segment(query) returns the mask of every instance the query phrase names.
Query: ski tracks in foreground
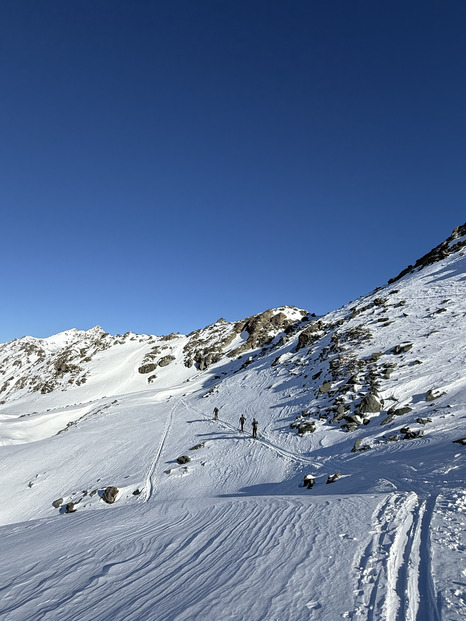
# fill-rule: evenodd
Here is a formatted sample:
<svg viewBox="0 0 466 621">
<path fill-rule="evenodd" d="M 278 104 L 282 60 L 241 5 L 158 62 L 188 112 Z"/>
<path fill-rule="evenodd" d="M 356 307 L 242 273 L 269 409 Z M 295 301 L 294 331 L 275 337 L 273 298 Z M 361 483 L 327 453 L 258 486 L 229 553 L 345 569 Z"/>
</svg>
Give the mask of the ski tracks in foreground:
<svg viewBox="0 0 466 621">
<path fill-rule="evenodd" d="M 435 504 L 435 498 L 430 497 L 420 502 L 418 497 L 414 492 L 389 494 L 379 505 L 373 515 L 369 541 L 356 561 L 356 568 L 359 574 L 355 597 L 354 610 L 346 615 L 352 619 L 367 619 L 367 621 L 438 621 L 440 617 L 437 610 L 430 560 L 430 539 L 429 534 L 431 518 Z"/>
</svg>

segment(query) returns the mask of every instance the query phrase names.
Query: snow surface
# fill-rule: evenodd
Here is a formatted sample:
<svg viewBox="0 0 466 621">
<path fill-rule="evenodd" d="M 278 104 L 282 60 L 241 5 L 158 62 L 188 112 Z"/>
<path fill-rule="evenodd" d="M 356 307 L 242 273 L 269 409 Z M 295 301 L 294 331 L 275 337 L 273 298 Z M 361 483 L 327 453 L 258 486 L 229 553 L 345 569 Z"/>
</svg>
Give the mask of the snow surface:
<svg viewBox="0 0 466 621">
<path fill-rule="evenodd" d="M 0 536 L 2 541 L 0 618 L 11 621 L 77 619 L 83 620 L 236 621 L 322 620 L 451 621 L 466 618 L 465 511 L 465 445 L 452 442 L 466 436 L 466 256 L 459 252 L 320 319 L 328 326 L 313 343 L 296 351 L 300 330 L 237 359 L 225 357 L 202 372 L 183 363 L 183 349 L 191 337 L 180 335 L 166 341 L 147 335 L 108 336 L 98 327 L 87 333 L 71 330 L 48 339 L 21 339 L 3 347 L 1 355 L 6 380 L 20 369 L 48 374 L 47 360 L 37 363 L 37 353 L 23 354 L 24 344 L 35 343 L 47 352 L 89 349 L 85 384 L 66 384 L 66 373 L 59 386 L 45 395 L 26 386 L 10 391 L 0 407 Z M 349 434 L 324 414 L 348 379 L 333 381 L 334 395 L 318 392 L 337 356 L 370 362 L 376 352 L 378 370 L 386 363 L 397 363 L 389 378 L 378 378 L 383 411 L 366 415 L 368 422 Z M 172 364 L 157 368 L 152 384 L 138 369 L 155 344 L 174 356 Z M 304 409 L 310 411 L 317 430 L 301 436 L 289 426 Z M 349 408 L 368 392 L 361 375 L 352 392 L 341 392 Z M 232 325 L 222 321 L 202 331 L 202 338 L 224 338 Z M 117 502 L 108 506 L 100 496 L 111 485 L 119 488 Z M 421 437 L 402 441 L 399 429 L 405 426 L 425 432 Z M 381 426 L 390 406 L 412 410 Z M 370 330 L 369 338 L 352 340 L 352 328 Z M 250 428 L 253 416 L 259 420 L 259 439 L 251 439 Z M 239 333 L 224 351 L 232 351 L 248 337 Z M 316 485 L 310 490 L 303 486 L 304 475 L 313 474 Z M 396 345 L 410 343 L 412 348 L 398 355 L 392 352 Z M 246 415 L 246 433 L 239 433 L 239 415 Z M 303 317 L 296 309 L 284 309 L 294 321 Z M 66 514 L 63 505 L 74 501 L 77 512 Z M 368 450 L 351 452 L 357 438 Z M 329 474 L 342 473 L 334 483 L 326 484 Z M 192 461 L 180 465 L 176 459 L 187 454 Z M 219 421 L 213 421 L 213 407 L 219 407 Z M 425 401 L 429 390 L 434 390 L 434 401 Z M 61 508 L 51 504 L 62 497 Z M 423 426 L 416 419 L 432 419 Z"/>
</svg>

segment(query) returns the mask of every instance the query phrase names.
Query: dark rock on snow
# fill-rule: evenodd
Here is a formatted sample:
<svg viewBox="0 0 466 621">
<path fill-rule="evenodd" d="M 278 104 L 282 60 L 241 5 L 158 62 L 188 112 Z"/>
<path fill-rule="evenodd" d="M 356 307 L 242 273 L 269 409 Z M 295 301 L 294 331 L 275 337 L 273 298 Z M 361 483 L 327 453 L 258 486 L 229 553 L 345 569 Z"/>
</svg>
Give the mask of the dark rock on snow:
<svg viewBox="0 0 466 621">
<path fill-rule="evenodd" d="M 113 504 L 119 491 L 117 487 L 113 486 L 108 486 L 104 491 L 102 495 L 102 500 L 107 503 L 109 504 Z"/>
</svg>

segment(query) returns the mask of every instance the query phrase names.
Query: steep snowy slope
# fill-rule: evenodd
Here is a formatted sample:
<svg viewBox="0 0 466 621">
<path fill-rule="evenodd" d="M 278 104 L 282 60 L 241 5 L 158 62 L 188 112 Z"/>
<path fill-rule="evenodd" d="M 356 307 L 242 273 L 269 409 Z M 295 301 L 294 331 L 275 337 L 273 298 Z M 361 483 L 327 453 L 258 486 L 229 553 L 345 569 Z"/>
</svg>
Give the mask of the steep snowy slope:
<svg viewBox="0 0 466 621">
<path fill-rule="evenodd" d="M 466 225 L 386 286 L 322 318 L 285 306 L 232 324 L 223 320 L 187 336 L 109 335 L 99 328 L 84 332 L 72 330 L 45 340 L 28 337 L 0 346 L 0 372 L 3 376 L 0 411 L 0 499 L 2 595 L 0 613 L 6 619 L 65 619 L 78 614 L 81 619 L 234 620 L 364 619 L 409 620 L 461 619 L 466 615 L 465 516 L 466 504 L 464 443 L 466 435 Z M 117 487 L 116 503 L 108 504 L 102 498 L 107 487 Z M 252 418 L 258 419 L 258 439 L 251 439 Z M 246 416 L 245 433 L 239 431 L 239 416 Z M 316 481 L 311 489 L 303 485 L 306 475 Z"/>
</svg>

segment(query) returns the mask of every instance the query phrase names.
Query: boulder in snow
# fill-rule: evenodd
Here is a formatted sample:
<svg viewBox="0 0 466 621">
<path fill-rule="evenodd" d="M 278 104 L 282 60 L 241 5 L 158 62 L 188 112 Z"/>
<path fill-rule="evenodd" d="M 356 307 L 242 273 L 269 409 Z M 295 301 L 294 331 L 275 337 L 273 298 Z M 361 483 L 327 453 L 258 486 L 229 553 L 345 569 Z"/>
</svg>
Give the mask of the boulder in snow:
<svg viewBox="0 0 466 621">
<path fill-rule="evenodd" d="M 102 495 L 102 500 L 108 504 L 113 504 L 115 501 L 118 494 L 119 490 L 117 487 L 113 486 L 108 486 L 104 491 Z"/>
</svg>

